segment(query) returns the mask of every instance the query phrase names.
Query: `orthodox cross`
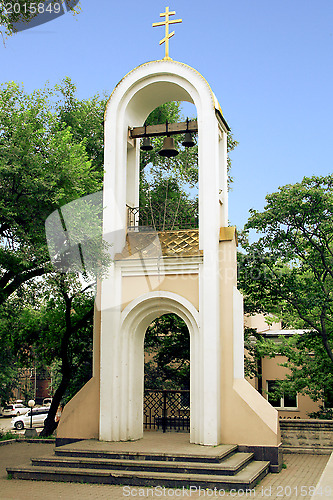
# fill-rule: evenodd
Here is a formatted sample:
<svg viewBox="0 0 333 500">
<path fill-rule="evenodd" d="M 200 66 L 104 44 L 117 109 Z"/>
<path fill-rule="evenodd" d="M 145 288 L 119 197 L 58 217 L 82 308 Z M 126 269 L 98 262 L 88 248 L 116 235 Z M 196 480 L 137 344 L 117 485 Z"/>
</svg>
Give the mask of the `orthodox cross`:
<svg viewBox="0 0 333 500">
<path fill-rule="evenodd" d="M 151 24 L 153 27 L 162 26 L 166 25 L 165 26 L 165 36 L 159 43 L 160 45 L 164 43 L 165 43 L 165 55 L 164 59 L 167 60 L 172 60 L 169 56 L 169 40 L 175 33 L 173 30 L 170 34 L 169 31 L 169 26 L 170 24 L 181 23 L 183 19 L 170 20 L 168 16 L 175 15 L 175 11 L 170 12 L 168 7 L 166 7 L 166 11 L 164 13 L 160 13 L 160 17 L 165 17 L 165 21 Z"/>
</svg>

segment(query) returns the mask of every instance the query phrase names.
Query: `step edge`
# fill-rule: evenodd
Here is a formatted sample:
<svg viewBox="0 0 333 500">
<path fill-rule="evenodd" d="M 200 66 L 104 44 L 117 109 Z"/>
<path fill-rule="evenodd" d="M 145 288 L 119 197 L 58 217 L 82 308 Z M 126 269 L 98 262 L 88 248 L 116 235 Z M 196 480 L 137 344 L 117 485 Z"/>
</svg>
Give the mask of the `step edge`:
<svg viewBox="0 0 333 500">
<path fill-rule="evenodd" d="M 128 460 L 114 459 L 100 458 L 78 457 L 35 457 L 31 458 L 31 462 L 38 462 L 45 461 L 57 463 L 92 463 L 109 465 L 142 466 L 156 466 L 161 467 L 166 466 L 166 461 L 168 467 L 172 467 L 177 468 L 186 467 L 190 468 L 199 467 L 205 468 L 213 470 L 216 469 L 224 468 L 228 470 L 239 466 L 249 461 L 253 458 L 253 453 L 247 453 L 239 453 L 238 460 L 235 464 L 231 465 L 226 464 L 223 462 L 218 463 L 194 462 L 167 461 L 145 460 Z M 225 459 L 227 461 L 237 456 L 236 454 Z"/>
<path fill-rule="evenodd" d="M 252 472 L 251 477 L 243 477 L 246 468 L 234 476 L 215 476 L 200 474 L 178 474 L 176 477 L 170 473 L 142 472 L 138 471 L 138 474 L 135 474 L 131 471 L 107 471 L 92 469 L 74 469 L 43 467 L 45 468 L 24 467 L 20 468 L 10 467 L 6 469 L 8 474 L 50 474 L 57 476 L 68 474 L 69 475 L 76 475 L 81 477 L 85 475 L 94 475 L 98 477 L 131 478 L 158 480 L 172 480 L 178 482 L 184 481 L 191 482 L 195 481 L 223 483 L 253 483 L 269 466 L 269 462 L 263 462 L 267 465 L 264 465 L 257 470 Z"/>
<path fill-rule="evenodd" d="M 228 456 L 233 453 L 237 452 L 238 445 L 226 445 L 230 447 L 222 453 L 218 455 L 200 454 L 195 454 L 187 455 L 181 452 L 165 453 L 161 452 L 121 451 L 95 450 L 83 449 L 85 450 L 79 450 L 71 448 L 64 450 L 57 448 L 55 450 L 55 455 L 59 456 L 63 456 L 73 454 L 77 455 L 82 454 L 93 454 L 114 455 L 118 455 L 131 457 L 135 456 L 142 457 L 148 456 L 155 457 L 167 457 L 174 458 L 185 457 L 189 459 L 200 459 L 204 460 L 217 461 L 222 459 Z"/>
</svg>

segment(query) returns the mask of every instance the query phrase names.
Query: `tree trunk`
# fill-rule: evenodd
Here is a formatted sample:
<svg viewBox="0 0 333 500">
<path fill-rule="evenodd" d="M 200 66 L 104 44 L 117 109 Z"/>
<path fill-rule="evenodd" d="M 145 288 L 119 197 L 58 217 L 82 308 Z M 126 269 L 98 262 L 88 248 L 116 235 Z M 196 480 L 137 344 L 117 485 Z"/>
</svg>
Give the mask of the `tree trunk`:
<svg viewBox="0 0 333 500">
<path fill-rule="evenodd" d="M 94 306 L 91 307 L 81 319 L 74 324 L 72 324 L 71 311 L 73 297 L 69 297 L 63 285 L 62 292 L 66 304 L 65 313 L 65 329 L 61 344 L 60 352 L 61 362 L 61 368 L 62 378 L 58 388 L 55 392 L 48 415 L 44 423 L 44 428 L 39 435 L 44 437 L 49 436 L 56 430 L 58 424 L 55 420 L 58 407 L 71 381 L 72 367 L 69 357 L 69 345 L 71 336 L 87 323 L 88 320 L 93 316 L 94 310 Z"/>
<path fill-rule="evenodd" d="M 50 436 L 54 431 L 59 423 L 55 421 L 56 412 L 64 394 L 69 384 L 71 376 L 71 366 L 68 354 L 68 349 L 70 338 L 72 333 L 71 312 L 72 299 L 68 297 L 68 295 L 63 288 L 63 296 L 66 304 L 65 315 L 65 323 L 66 325 L 64 334 L 61 343 L 61 348 L 60 350 L 62 366 L 61 370 L 62 374 L 62 379 L 54 395 L 48 415 L 44 423 L 44 427 L 39 436 Z"/>
<path fill-rule="evenodd" d="M 70 380 L 70 372 L 67 374 L 63 374 L 61 382 L 54 395 L 52 401 L 48 415 L 44 423 L 44 427 L 40 434 L 40 436 L 46 437 L 51 436 L 57 427 L 59 423 L 55 421 L 56 414 L 61 401 L 64 394 L 69 384 Z"/>
</svg>

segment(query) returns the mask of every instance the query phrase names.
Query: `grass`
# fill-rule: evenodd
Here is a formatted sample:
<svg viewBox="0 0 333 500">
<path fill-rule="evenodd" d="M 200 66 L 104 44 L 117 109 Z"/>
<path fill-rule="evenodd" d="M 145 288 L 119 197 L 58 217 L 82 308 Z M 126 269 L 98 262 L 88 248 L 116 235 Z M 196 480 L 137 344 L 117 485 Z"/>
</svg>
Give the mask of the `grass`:
<svg viewBox="0 0 333 500">
<path fill-rule="evenodd" d="M 14 434 L 9 431 L 7 431 L 5 432 L 0 430 L 0 441 L 3 441 L 12 439 L 16 439 L 17 437 L 18 436 Z"/>
<path fill-rule="evenodd" d="M 31 439 L 42 440 L 51 439 L 55 440 L 55 435 L 51 434 L 53 435 L 47 436 L 42 436 L 38 435 L 31 438 L 28 439 Z"/>
<path fill-rule="evenodd" d="M 14 439 L 20 438 L 18 439 L 24 438 L 24 434 L 23 436 L 21 435 L 15 434 L 9 431 L 4 431 L 0 430 L 0 441 L 4 441 Z M 55 439 L 55 436 L 53 435 L 46 438 L 38 435 L 28 439 L 42 440 L 49 439 Z"/>
</svg>

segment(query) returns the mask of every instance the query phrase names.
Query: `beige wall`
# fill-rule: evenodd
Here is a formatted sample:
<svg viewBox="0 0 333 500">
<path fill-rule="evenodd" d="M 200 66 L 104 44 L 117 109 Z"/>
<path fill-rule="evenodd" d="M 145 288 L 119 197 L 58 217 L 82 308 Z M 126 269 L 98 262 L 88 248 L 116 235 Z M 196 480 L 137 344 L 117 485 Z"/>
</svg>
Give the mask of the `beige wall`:
<svg viewBox="0 0 333 500">
<path fill-rule="evenodd" d="M 281 329 L 281 322 L 273 322 L 272 324 L 268 324 L 267 321 L 269 318 L 269 314 L 268 316 L 263 314 L 255 314 L 257 315 L 250 316 L 246 315 L 244 319 L 244 323 L 247 327 L 255 329 L 259 332 L 263 332 L 271 330 L 277 330 Z"/>
<path fill-rule="evenodd" d="M 273 358 L 266 357 L 262 359 L 262 383 L 263 395 L 267 400 L 267 395 L 265 392 L 267 389 L 267 380 L 283 380 L 289 372 L 287 368 L 280 365 L 286 362 L 287 358 L 283 356 L 277 356 Z M 285 419 L 307 419 L 309 418 L 308 414 L 319 410 L 319 406 L 322 402 L 314 402 L 308 395 L 298 395 L 297 409 L 293 410 L 286 410 L 278 409 L 279 417 Z M 281 330 L 281 323 L 273 323 L 270 327 L 265 321 L 266 316 L 262 314 L 257 314 L 253 316 L 246 316 L 244 321 L 246 326 L 257 329 L 258 332 L 266 332 L 271 331 L 271 339 L 278 341 L 279 330 Z M 258 381 L 255 377 L 254 379 L 249 380 L 252 386 L 258 389 Z"/>
<path fill-rule="evenodd" d="M 222 389 L 221 420 L 222 442 L 234 442 L 240 445 L 269 446 L 278 447 L 281 441 L 277 411 L 244 379 L 234 379 L 234 369 L 233 362 L 234 356 L 233 305 L 233 290 L 237 283 L 236 244 L 235 233 L 233 238 L 221 241 L 219 247 L 221 268 L 220 269 L 220 300 L 221 322 L 221 373 Z"/>
<path fill-rule="evenodd" d="M 86 439 L 99 439 L 99 400 L 100 394 L 99 379 L 93 377 L 88 382 L 66 405 L 62 413 L 57 430 L 57 438 Z"/>
<path fill-rule="evenodd" d="M 84 386 L 65 406 L 60 419 L 57 429 L 57 438 L 88 439 L 99 439 L 99 421 L 100 387 L 99 383 L 100 365 L 100 318 L 101 316 L 99 307 L 100 291 L 100 287 L 98 283 L 96 302 L 94 316 L 93 361 L 93 376 Z"/>
<path fill-rule="evenodd" d="M 159 276 L 149 276 L 149 285 L 146 277 L 144 276 L 122 277 L 122 310 L 133 300 L 142 295 L 150 291 L 149 288 L 150 284 L 154 283 L 154 291 L 162 290 L 164 291 L 176 293 L 188 300 L 198 311 L 199 307 L 199 281 L 198 274 L 176 274 L 163 276 L 161 280 Z"/>
<path fill-rule="evenodd" d="M 263 391 L 267 390 L 267 380 L 271 380 L 284 379 L 289 372 L 287 368 L 279 365 L 287 361 L 287 358 L 283 356 L 278 356 L 275 358 L 264 358 L 262 361 L 262 383 Z M 308 395 L 298 395 L 298 402 L 297 400 L 298 407 L 294 410 L 278 410 L 280 418 L 297 418 L 304 419 L 309 418 L 308 413 L 318 411 L 320 402 L 314 402 Z M 265 395 L 266 399 L 267 395 Z"/>
<path fill-rule="evenodd" d="M 289 370 L 286 368 L 278 365 L 285 362 L 287 359 L 282 356 L 278 356 L 275 358 L 263 358 L 262 363 L 262 380 L 263 396 L 266 400 L 268 395 L 264 392 L 267 390 L 267 380 L 273 380 L 284 379 Z M 308 396 L 299 394 L 297 402 L 298 406 L 296 410 L 287 410 L 277 409 L 280 418 L 285 419 L 309 419 L 309 413 L 318 411 L 321 401 L 315 402 Z M 247 378 L 248 382 L 256 389 L 258 390 L 258 378 L 253 378 L 251 379 Z"/>
</svg>

